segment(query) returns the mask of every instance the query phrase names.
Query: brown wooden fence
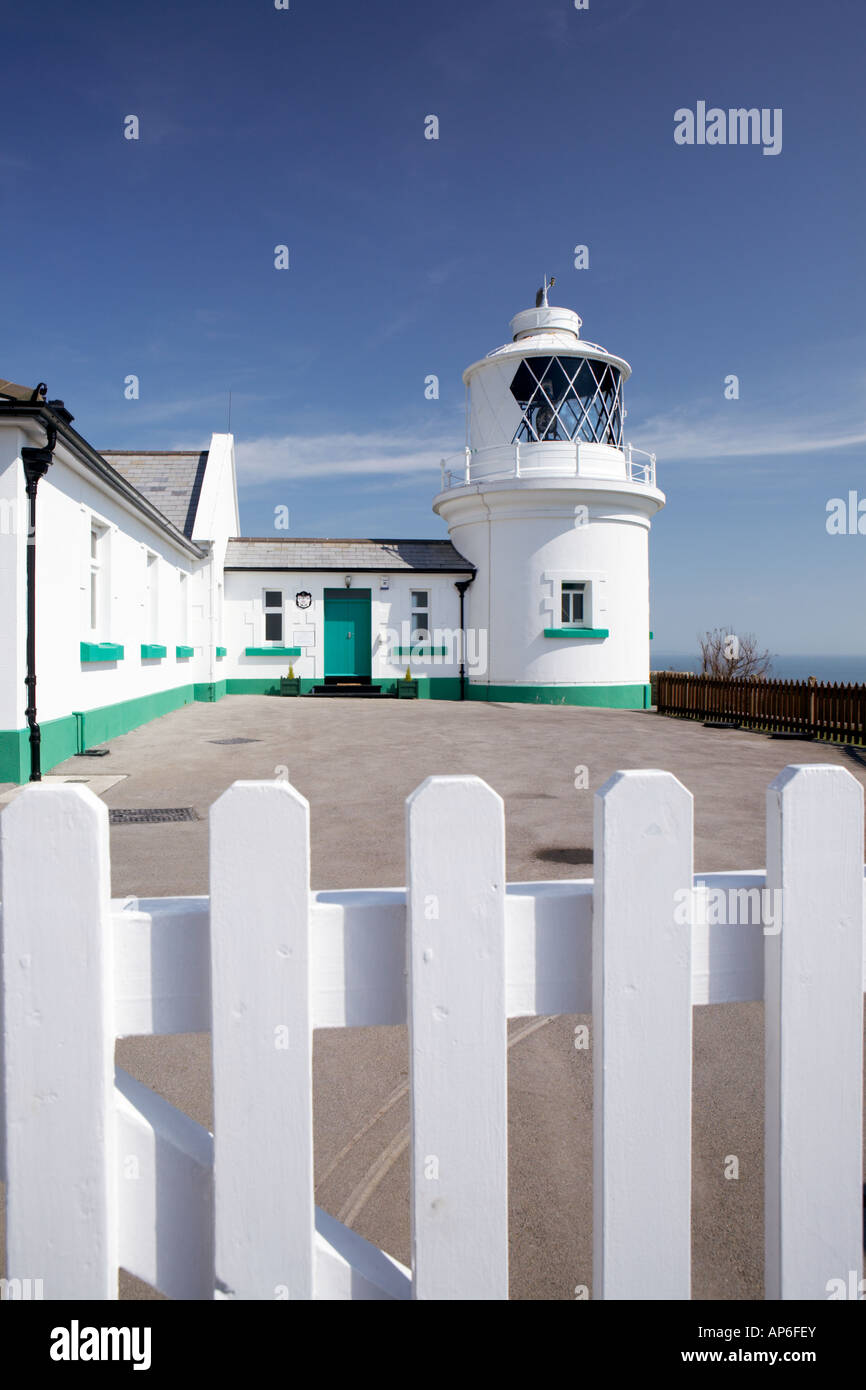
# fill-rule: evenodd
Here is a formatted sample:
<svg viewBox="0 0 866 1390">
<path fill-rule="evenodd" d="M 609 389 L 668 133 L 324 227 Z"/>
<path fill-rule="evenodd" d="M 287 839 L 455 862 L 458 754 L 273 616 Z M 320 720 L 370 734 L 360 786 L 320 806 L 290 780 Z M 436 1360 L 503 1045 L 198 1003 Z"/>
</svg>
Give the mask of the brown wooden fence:
<svg viewBox="0 0 866 1390">
<path fill-rule="evenodd" d="M 751 679 L 727 679 L 664 671 L 653 673 L 652 679 L 655 702 L 660 713 L 705 720 L 728 721 L 746 728 L 811 735 L 818 738 L 862 744 L 866 741 L 866 685 Z"/>
</svg>

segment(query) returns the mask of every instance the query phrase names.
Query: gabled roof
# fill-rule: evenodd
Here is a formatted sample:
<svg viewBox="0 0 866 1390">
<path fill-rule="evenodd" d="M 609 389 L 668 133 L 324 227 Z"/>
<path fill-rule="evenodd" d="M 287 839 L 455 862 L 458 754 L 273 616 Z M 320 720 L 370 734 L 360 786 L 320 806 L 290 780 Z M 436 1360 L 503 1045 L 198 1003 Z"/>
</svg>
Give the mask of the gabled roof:
<svg viewBox="0 0 866 1390">
<path fill-rule="evenodd" d="M 235 538 L 228 541 L 225 570 L 413 571 L 474 574 L 476 568 L 458 552 L 449 540 L 423 539 L 394 540 L 390 539 L 274 538 Z"/>
<path fill-rule="evenodd" d="M 191 538 L 208 458 L 208 450 L 164 452 L 148 451 L 102 451 L 102 457 L 126 479 L 129 484 L 145 497 L 184 535 Z"/>
</svg>

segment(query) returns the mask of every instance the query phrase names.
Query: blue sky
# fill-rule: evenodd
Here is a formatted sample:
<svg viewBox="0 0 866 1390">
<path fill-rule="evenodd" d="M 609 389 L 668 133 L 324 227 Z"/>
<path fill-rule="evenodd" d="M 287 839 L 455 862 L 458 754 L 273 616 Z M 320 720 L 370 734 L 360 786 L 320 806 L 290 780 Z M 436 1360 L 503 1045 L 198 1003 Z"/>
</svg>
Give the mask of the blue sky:
<svg viewBox="0 0 866 1390">
<path fill-rule="evenodd" d="M 245 534 L 273 534 L 274 507 L 289 505 L 293 535 L 445 535 L 429 504 L 437 488 L 438 459 L 463 445 L 464 367 L 507 339 L 511 315 L 531 304 L 544 272 L 558 275 L 553 301 L 578 309 L 587 336 L 630 360 L 627 437 L 658 454 L 658 476 L 669 502 L 652 527 L 652 627 L 664 651 L 694 649 L 697 633 L 720 624 L 780 652 L 866 653 L 863 593 L 866 535 L 828 536 L 827 500 L 866 490 L 863 53 L 866 22 L 861 0 L 732 0 L 721 6 L 678 0 L 551 0 L 443 0 L 433 5 L 351 0 L 230 0 L 71 5 L 51 1 L 4 15 L 0 231 L 4 272 L 0 376 L 31 384 L 44 379 L 97 449 L 199 447 L 226 424 L 230 389 Z M 760 146 L 677 146 L 673 113 L 697 106 L 782 108 L 782 152 L 765 156 Z M 123 139 L 124 117 L 139 116 L 140 140 Z M 140 376 L 140 399 L 124 400 L 124 377 Z M 439 116 L 440 140 L 424 140 L 426 115 Z M 573 269 L 575 245 L 589 246 L 589 269 Z M 274 269 L 275 245 L 289 246 L 290 269 Z M 424 399 L 427 374 L 440 378 L 440 400 Z M 725 376 L 739 376 L 739 400 L 724 399 Z"/>
</svg>

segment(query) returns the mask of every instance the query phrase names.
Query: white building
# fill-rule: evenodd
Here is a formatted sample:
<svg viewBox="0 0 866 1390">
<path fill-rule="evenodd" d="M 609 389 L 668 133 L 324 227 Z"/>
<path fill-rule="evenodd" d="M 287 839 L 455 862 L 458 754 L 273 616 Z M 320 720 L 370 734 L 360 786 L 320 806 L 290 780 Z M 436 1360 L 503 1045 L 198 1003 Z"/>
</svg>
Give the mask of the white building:
<svg viewBox="0 0 866 1390">
<path fill-rule="evenodd" d="M 395 695 L 409 665 L 419 698 L 512 700 L 642 707 L 649 703 L 648 535 L 651 517 L 665 502 L 655 485 L 653 460 L 638 466 L 622 442 L 622 386 L 630 372 L 627 362 L 580 338 L 581 319 L 574 312 L 542 305 L 513 319 L 514 340 L 465 371 L 469 395 L 468 446 L 457 467 L 444 467 L 434 510 L 446 521 L 451 540 L 240 538 L 233 437 L 219 433 L 203 453 L 98 452 L 76 432 L 62 403 L 0 381 L 0 781 L 24 782 L 30 774 L 29 733 L 25 712 L 28 516 L 22 448 L 45 446 L 47 432 L 56 436 L 52 462 L 38 488 L 36 543 L 36 689 L 43 769 L 193 700 L 216 700 L 235 693 L 277 693 L 291 665 L 305 694 Z"/>
</svg>

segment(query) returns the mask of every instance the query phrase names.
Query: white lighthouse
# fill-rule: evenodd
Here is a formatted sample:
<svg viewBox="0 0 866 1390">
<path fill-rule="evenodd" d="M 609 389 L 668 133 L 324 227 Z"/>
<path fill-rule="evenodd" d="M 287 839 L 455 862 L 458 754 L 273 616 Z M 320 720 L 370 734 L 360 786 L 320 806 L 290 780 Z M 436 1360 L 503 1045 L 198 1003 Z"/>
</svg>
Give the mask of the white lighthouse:
<svg viewBox="0 0 866 1390">
<path fill-rule="evenodd" d="M 623 443 L 623 387 L 631 370 L 626 360 L 581 337 L 582 319 L 571 309 L 549 306 L 547 282 L 534 309 L 523 310 L 511 320 L 512 340 L 467 368 L 463 376 L 469 392 L 467 448 L 454 468 L 443 467 L 442 489 L 432 506 L 446 521 L 453 545 L 477 570 L 466 596 L 465 627 L 487 633 L 488 666 L 484 674 L 469 673 L 472 698 L 644 708 L 649 702 L 649 597 L 648 544 L 651 519 L 666 501 L 655 483 L 655 458 Z"/>
</svg>

